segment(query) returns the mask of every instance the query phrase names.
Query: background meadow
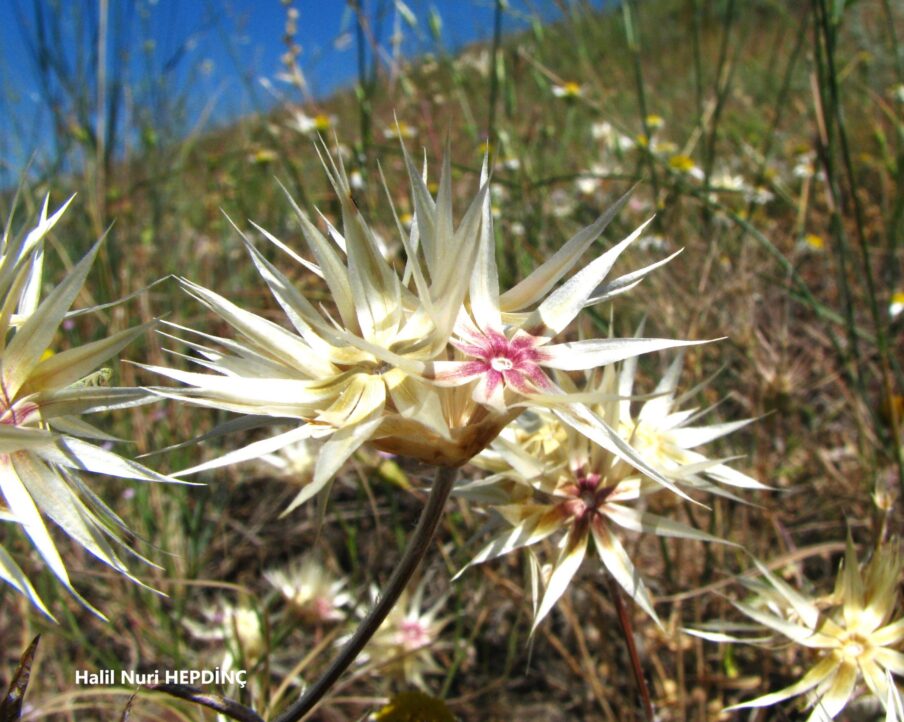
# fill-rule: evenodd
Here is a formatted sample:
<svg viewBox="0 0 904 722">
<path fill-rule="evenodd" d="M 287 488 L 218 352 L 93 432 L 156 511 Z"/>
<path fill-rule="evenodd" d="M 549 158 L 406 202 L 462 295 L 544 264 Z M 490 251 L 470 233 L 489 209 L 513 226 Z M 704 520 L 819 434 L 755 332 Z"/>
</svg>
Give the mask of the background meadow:
<svg viewBox="0 0 904 722">
<path fill-rule="evenodd" d="M 737 543 L 789 582 L 830 592 L 848 531 L 863 551 L 901 533 L 904 284 L 901 242 L 904 218 L 904 11 L 894 1 L 632 0 L 604 9 L 577 1 L 510 7 L 504 1 L 479 7 L 494 22 L 490 39 L 450 50 L 444 40 L 442 8 L 390 2 L 351 3 L 335 35 L 355 58 L 353 86 L 318 95 L 330 66 L 313 62 L 298 39 L 305 4 L 284 1 L 280 70 L 264 78 L 247 69 L 253 111 L 218 119 L 202 59 L 179 55 L 170 73 L 151 60 L 112 73 L 103 53 L 121 51 L 122 7 L 157 13 L 159 3 L 73 3 L 69 16 L 52 0 L 20 4 L 30 55 L 20 58 L 43 73 L 37 92 L 52 122 L 53 141 L 23 151 L 32 163 L 16 181 L 26 136 L 6 130 L 2 216 L 9 218 L 17 185 L 22 185 L 11 227 L 29 229 L 47 192 L 59 204 L 73 192 L 79 196 L 48 239 L 48 279 L 59 278 L 105 231 L 109 234 L 78 304 L 87 306 L 148 289 L 123 305 L 68 321 L 54 343 L 56 352 L 156 318 L 228 336 L 222 321 L 184 295 L 171 275 L 184 276 L 278 323 L 284 320 L 228 219 L 247 231 L 252 220 L 297 250 L 304 244 L 282 184 L 303 208 L 336 217 L 339 210 L 313 146 L 318 135 L 340 146 L 357 202 L 395 259 L 403 256 L 378 166 L 403 225 L 413 213 L 399 143 L 429 159 L 432 181 L 449 138 L 459 215 L 479 185 L 480 165 L 489 151 L 498 264 L 507 288 L 633 186 L 636 190 L 607 233 L 605 244 L 621 238 L 655 213 L 651 228 L 624 254 L 633 269 L 685 249 L 631 293 L 582 317 L 584 326 L 630 336 L 643 318 L 649 335 L 723 341 L 687 349 L 682 389 L 707 381 L 687 404 L 711 410 L 708 421 L 758 419 L 710 450 L 775 491 L 744 493 L 745 502 L 712 496 L 703 507 L 672 498 L 651 500 L 652 510 Z M 16 530 L 0 530 L 60 623 L 52 624 L 11 589 L 0 586 L 0 688 L 5 689 L 34 634 L 41 633 L 22 720 L 213 720 L 216 714 L 154 692 L 75 685 L 75 670 L 238 667 L 250 672 L 246 688 L 219 690 L 261 711 L 279 710 L 321 668 L 393 568 L 423 501 L 431 469 L 373 452 L 357 453 L 334 485 L 321 526 L 316 503 L 279 515 L 310 477 L 314 451 L 299 447 L 294 454 L 200 474 L 201 487 L 97 480 L 96 489 L 133 530 L 136 545 L 160 567 L 135 570 L 160 595 L 115 575 L 59 535 L 76 589 L 111 619 L 103 623 L 61 591 Z M 420 623 L 430 645 L 411 652 L 387 642 L 343 678 L 314 719 L 363 720 L 399 691 L 420 687 L 463 720 L 643 719 L 604 572 L 590 561 L 533 636 L 527 557 L 511 554 L 450 579 L 490 537 L 488 518 L 453 498 L 434 548 L 401 611 Z M 625 546 L 651 587 L 664 628 L 637 612 L 634 631 L 660 720 L 794 719 L 790 705 L 720 716 L 722 708 L 795 680 L 807 666 L 794 646 L 772 650 L 706 642 L 681 632 L 712 619 L 739 618 L 728 600 L 745 596 L 734 580 L 753 566 L 741 548 L 627 534 Z M 229 417 L 164 402 L 107 415 L 104 428 L 128 441 L 124 454 L 147 455 L 203 433 Z M 113 373 L 122 386 L 162 383 L 133 363 L 180 365 L 181 342 L 151 332 L 125 350 Z M 287 603 L 272 572 L 307 559 L 310 583 L 336 604 Z M 186 468 L 239 444 L 229 437 L 143 458 L 163 473 Z M 262 244 L 261 248 L 316 304 L 331 302 L 313 275 Z M 673 356 L 654 354 L 641 360 L 637 387 L 649 394 Z M 140 57 L 154 37 L 141 22 L 130 26 L 129 52 Z M 219 43 L 229 51 L 232 35 L 215 29 Z"/>
</svg>

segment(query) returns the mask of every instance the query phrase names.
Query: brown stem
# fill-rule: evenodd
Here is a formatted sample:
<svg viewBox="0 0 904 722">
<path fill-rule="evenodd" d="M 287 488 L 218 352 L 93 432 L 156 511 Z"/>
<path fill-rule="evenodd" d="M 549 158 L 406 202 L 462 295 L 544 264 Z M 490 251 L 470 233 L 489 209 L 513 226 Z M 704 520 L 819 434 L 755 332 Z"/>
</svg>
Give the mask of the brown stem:
<svg viewBox="0 0 904 722">
<path fill-rule="evenodd" d="M 438 467 L 435 479 L 415 530 L 381 597 L 321 677 L 309 687 L 301 698 L 276 718 L 272 722 L 297 722 L 313 709 L 343 673 L 352 663 L 380 626 L 399 598 L 425 555 L 433 539 L 457 474 L 457 468 Z"/>
<path fill-rule="evenodd" d="M 610 577 L 610 590 L 616 609 L 628 652 L 635 684 L 643 705 L 646 722 L 654 722 L 655 717 L 648 687 L 644 676 L 635 642 L 632 622 L 618 584 L 615 579 Z"/>
</svg>

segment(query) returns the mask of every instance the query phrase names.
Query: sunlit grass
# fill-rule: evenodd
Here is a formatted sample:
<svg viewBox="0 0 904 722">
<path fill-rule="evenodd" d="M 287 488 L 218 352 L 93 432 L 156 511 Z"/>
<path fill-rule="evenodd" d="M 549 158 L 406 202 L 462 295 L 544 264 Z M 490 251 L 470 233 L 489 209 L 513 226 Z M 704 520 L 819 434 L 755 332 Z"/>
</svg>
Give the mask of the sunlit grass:
<svg viewBox="0 0 904 722">
<path fill-rule="evenodd" d="M 248 218 L 298 249 L 302 235 L 274 175 L 308 211 L 316 205 L 335 223 L 341 211 L 321 174 L 311 136 L 342 140 L 354 201 L 386 240 L 397 237 L 376 164 L 381 165 L 401 221 L 412 215 L 397 134 L 435 160 L 451 136 L 454 187 L 476 189 L 486 148 L 490 149 L 498 266 L 504 288 L 511 287 L 639 180 L 611 235 L 620 238 L 655 212 L 654 226 L 626 253 L 626 267 L 641 268 L 683 247 L 683 253 L 616 302 L 614 333 L 627 337 L 646 316 L 648 334 L 678 338 L 728 337 L 726 342 L 687 351 L 686 389 L 719 373 L 691 399 L 700 409 L 719 403 L 706 421 L 758 418 L 708 453 L 712 458 L 744 456 L 731 464 L 779 492 L 749 496 L 760 508 L 715 496 L 706 508 L 666 495 L 651 496 L 648 511 L 741 545 L 792 584 L 833 580 L 848 528 L 864 550 L 900 532 L 901 318 L 904 145 L 900 9 L 887 2 L 853 4 L 838 17 L 833 3 L 783 4 L 660 0 L 596 15 L 575 4 L 563 20 L 450 55 L 437 42 L 432 57 L 362 68 L 358 90 L 314 102 L 305 94 L 303 56 L 284 67 L 293 80 L 279 86 L 290 106 L 208 132 L 201 123 L 159 128 L 149 118 L 124 158 L 91 144 L 90 112 L 59 146 L 81 156 L 84 172 L 40 177 L 27 188 L 15 224 L 36 217 L 43 194 L 81 193 L 48 241 L 48 282 L 58 280 L 110 223 L 116 221 L 79 305 L 110 301 L 170 274 L 181 275 L 279 323 L 282 312 L 269 296 L 223 210 L 243 226 Z M 78 669 L 214 668 L 229 654 L 249 670 L 249 687 L 222 691 L 259 710 L 277 711 L 311 681 L 369 599 L 368 586 L 386 581 L 421 504 L 431 469 L 401 460 L 359 453 L 344 467 L 321 523 L 316 506 L 279 517 L 304 484 L 266 466 L 219 469 L 202 488 L 137 487 L 132 496 L 110 481 L 98 489 L 161 568 L 138 576 L 165 597 L 106 573 L 78 549 L 68 548 L 67 565 L 77 590 L 111 619 L 109 626 L 89 616 L 58 589 L 19 536 L 1 528 L 60 625 L 51 625 L 0 586 L 0 689 L 35 633 L 43 633 L 22 719 L 117 719 L 129 695 L 73 684 Z M 493 534 L 486 517 L 455 501 L 423 573 L 426 608 L 445 598 L 443 626 L 422 681 L 464 719 L 642 719 L 605 575 L 585 566 L 533 636 L 532 558 L 508 556 L 448 581 Z M 719 593 L 739 596 L 729 577 L 751 569 L 749 557 L 731 547 L 629 536 L 625 548 L 654 595 L 661 628 L 639 613 L 634 619 L 654 706 L 663 719 L 714 719 L 722 708 L 784 687 L 799 678 L 793 653 L 764 656 L 743 646 L 706 644 L 680 631 L 712 619 L 743 619 Z M 157 317 L 221 335 L 227 328 L 167 279 L 124 307 L 77 319 L 61 344 L 77 345 Z M 265 575 L 311 555 L 344 582 L 346 620 L 298 618 Z M 135 454 L 166 448 L 212 428 L 226 418 L 163 403 L 122 413 L 108 430 L 133 441 Z M 325 719 L 357 719 L 408 686 L 399 660 L 374 658 L 353 668 L 324 706 Z M 252 610 L 260 625 L 260 644 L 193 634 L 218 606 Z M 144 692 L 132 705 L 132 719 L 203 719 L 199 707 Z M 187 467 L 237 447 L 214 439 L 202 450 L 187 447 L 141 460 L 164 473 Z M 265 251 L 315 305 L 331 303 L 317 278 Z M 130 345 L 126 358 L 160 366 L 175 341 L 153 336 Z M 668 360 L 642 362 L 634 393 L 651 393 Z M 602 336 L 611 324 L 608 307 L 583 319 L 582 334 Z M 123 386 L 159 382 L 132 364 L 119 365 Z M 542 559 L 556 559 L 556 545 L 541 541 Z M 417 30 L 429 38 L 430 17 L 415 17 Z M 174 102 L 191 88 L 161 88 Z M 459 216 L 468 198 L 452 198 Z M 370 44 L 366 31 L 351 42 Z"/>
</svg>

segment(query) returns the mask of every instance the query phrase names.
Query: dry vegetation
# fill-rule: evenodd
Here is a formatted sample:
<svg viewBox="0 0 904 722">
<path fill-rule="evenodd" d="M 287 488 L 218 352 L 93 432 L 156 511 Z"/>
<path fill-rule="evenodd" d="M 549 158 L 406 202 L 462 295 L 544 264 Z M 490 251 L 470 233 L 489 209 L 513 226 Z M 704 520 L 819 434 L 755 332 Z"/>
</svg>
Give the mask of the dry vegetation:
<svg viewBox="0 0 904 722">
<path fill-rule="evenodd" d="M 116 223 L 87 288 L 97 300 L 116 298 L 172 274 L 188 277 L 280 323 L 284 321 L 221 209 L 244 228 L 249 218 L 298 249 L 301 235 L 274 176 L 306 207 L 338 213 L 307 134 L 297 129 L 298 117 L 324 115 L 362 181 L 356 200 L 396 254 L 401 254 L 376 168 L 381 164 L 400 215 L 411 209 L 392 117 L 414 131 L 405 144 L 436 162 L 450 136 L 457 190 L 471 197 L 489 136 L 500 270 L 510 285 L 636 182 L 640 186 L 606 238 L 616 240 L 657 210 L 647 243 L 629 249 L 624 267 L 638 268 L 682 247 L 684 253 L 614 304 L 614 331 L 628 336 L 644 316 L 651 335 L 726 340 L 687 351 L 682 389 L 716 376 L 693 400 L 702 408 L 721 401 L 707 421 L 758 418 L 711 451 L 776 490 L 741 494 L 746 503 L 710 496 L 703 507 L 669 496 L 652 498 L 650 510 L 734 541 L 791 583 L 829 593 L 848 531 L 864 551 L 901 534 L 902 318 L 891 310 L 904 291 L 900 239 L 904 224 L 904 55 L 896 40 L 904 31 L 902 9 L 891 2 L 849 2 L 837 24 L 820 25 L 823 0 L 801 3 L 661 0 L 596 14 L 574 3 L 560 22 L 487 44 L 379 70 L 374 84 L 313 103 L 291 105 L 210 133 L 141 141 L 123 161 L 84 149 L 84 172 L 30 182 L 17 218 L 25 219 L 43 194 L 81 193 L 50 245 L 75 260 L 112 220 Z M 110 573 L 60 536 L 76 587 L 112 620 L 104 624 L 61 592 L 33 554 L 25 568 L 60 623 L 51 624 L 11 590 L 0 587 L 0 689 L 4 689 L 34 634 L 42 633 L 22 720 L 119 720 L 134 689 L 75 686 L 75 670 L 214 668 L 229 654 L 250 671 L 246 689 L 220 689 L 259 710 L 276 710 L 298 692 L 283 679 L 312 679 L 369 598 L 368 586 L 385 582 L 419 511 L 431 469 L 362 452 L 350 462 L 333 489 L 321 528 L 316 503 L 279 517 L 300 483 L 259 462 L 201 475 L 199 488 L 98 482 L 104 497 L 132 527 L 139 548 L 160 566 L 140 576 L 163 597 Z M 449 580 L 488 539 L 487 517 L 454 499 L 423 571 L 424 609 L 445 598 L 426 689 L 461 720 L 643 720 L 605 572 L 591 559 L 532 638 L 527 556 L 514 553 Z M 728 601 L 746 594 L 733 577 L 756 572 L 741 548 L 626 534 L 626 548 L 652 589 L 664 629 L 637 611 L 634 618 L 640 655 L 659 720 L 716 720 L 725 706 L 792 683 L 806 667 L 806 656 L 793 646 L 764 649 L 702 641 L 681 631 L 712 619 L 741 618 Z M 166 279 L 139 298 L 98 316 L 78 318 L 58 348 L 158 316 L 227 336 L 228 331 Z M 263 575 L 307 554 L 345 582 L 347 622 L 298 620 Z M 140 454 L 182 442 L 227 417 L 166 402 L 117 414 L 110 427 Z M 346 674 L 313 719 L 360 720 L 408 685 L 393 665 L 371 660 Z M 213 712 L 141 690 L 129 709 L 130 720 L 214 720 Z M 263 640 L 243 649 L 237 624 L 209 641 L 200 632 L 224 631 L 204 611 L 226 604 L 253 609 Z M 144 459 L 165 472 L 197 463 L 239 440 L 228 438 Z M 146 363 L 180 363 L 164 351 L 177 342 L 149 334 L 121 356 Z M 638 387 L 649 393 L 671 357 L 644 358 Z M 274 253 L 271 258 L 318 302 L 330 304 L 317 285 Z M 125 362 L 117 370 L 122 385 L 160 382 Z M 788 703 L 749 716 L 757 720 L 798 718 Z M 587 330 L 610 328 L 609 306 L 582 318 Z M 3 528 L 6 547 L 29 559 L 25 538 Z"/>
</svg>

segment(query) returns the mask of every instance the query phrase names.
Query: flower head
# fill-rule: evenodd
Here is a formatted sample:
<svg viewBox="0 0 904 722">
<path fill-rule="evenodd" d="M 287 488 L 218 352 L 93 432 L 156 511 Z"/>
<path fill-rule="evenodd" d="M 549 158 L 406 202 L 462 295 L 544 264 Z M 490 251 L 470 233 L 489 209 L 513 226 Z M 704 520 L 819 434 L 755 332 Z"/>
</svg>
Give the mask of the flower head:
<svg viewBox="0 0 904 722">
<path fill-rule="evenodd" d="M 806 695 L 808 707 L 813 709 L 810 720 L 834 719 L 854 696 L 861 684 L 885 706 L 890 697 L 889 674 L 904 675 L 904 654 L 897 649 L 904 640 L 904 619 L 901 615 L 898 591 L 902 568 L 902 558 L 897 540 L 878 546 L 869 562 L 860 568 L 853 545 L 849 537 L 845 556 L 839 570 L 834 593 L 822 601 L 807 598 L 757 562 L 768 584 L 754 584 L 761 603 L 736 603 L 738 609 L 769 630 L 789 639 L 814 654 L 814 663 L 800 680 L 786 688 L 734 706 L 729 709 L 770 706 L 796 696 Z"/>
<path fill-rule="evenodd" d="M 96 310 L 68 311 L 81 289 L 100 245 L 100 241 L 42 301 L 43 239 L 56 224 L 70 202 L 48 217 L 48 203 L 45 199 L 38 226 L 22 238 L 4 234 L 0 256 L 0 494 L 0 520 L 12 522 L 25 533 L 49 569 L 70 593 L 91 608 L 74 590 L 63 561 L 44 521 L 48 518 L 97 559 L 136 582 L 118 554 L 122 551 L 138 556 L 120 536 L 129 528 L 91 489 L 86 472 L 144 481 L 172 481 L 91 441 L 116 441 L 86 420 L 81 415 L 142 404 L 152 398 L 142 389 L 109 387 L 110 368 L 98 368 L 148 329 L 150 324 L 121 331 L 103 339 L 50 354 L 47 350 L 64 319 Z M 0 546 L 0 577 L 49 614 L 30 582 L 7 551 Z"/>
<path fill-rule="evenodd" d="M 193 360 L 212 374 L 156 367 L 152 369 L 188 386 L 167 393 L 187 402 L 247 414 L 247 426 L 296 421 L 298 426 L 187 470 L 187 474 L 269 454 L 307 437 L 324 440 L 311 481 L 297 496 L 290 509 L 318 493 L 358 447 L 369 441 L 380 450 L 445 466 L 460 466 L 481 450 L 538 394 L 568 405 L 544 369 L 573 370 L 603 365 L 645 352 L 690 343 L 668 339 L 610 339 L 551 344 L 584 307 L 603 302 L 634 286 L 661 261 L 603 284 L 604 277 L 640 229 L 553 290 L 603 230 L 626 199 L 572 239 L 525 280 L 503 294 L 499 290 L 488 173 L 485 162 L 479 191 L 456 229 L 453 225 L 450 163 L 446 157 L 436 198 L 406 153 L 415 214 L 409 230 L 395 223 L 407 259 L 400 274 L 380 252 L 374 234 L 354 204 L 343 164 L 325 155 L 324 165 L 341 203 L 343 233 L 322 217 L 326 235 L 295 205 L 302 232 L 316 262 L 307 260 L 261 228 L 263 236 L 325 282 L 336 310 L 317 308 L 245 237 L 252 259 L 293 326 L 292 332 L 241 308 L 212 291 L 183 279 L 185 289 L 234 328 L 239 338 L 232 341 L 176 326 L 197 339 L 187 343 L 198 355 Z"/>
<path fill-rule="evenodd" d="M 423 378 L 429 363 L 446 355 L 449 339 L 463 304 L 476 253 L 487 186 L 485 181 L 457 229 L 453 225 L 450 163 L 445 161 L 436 200 L 407 155 L 415 212 L 409 232 L 396 225 L 407 259 L 401 273 L 381 254 L 375 234 L 354 204 L 344 166 L 325 155 L 323 164 L 341 202 L 342 233 L 321 215 L 325 233 L 293 202 L 302 232 L 315 261 L 307 260 L 263 229 L 258 228 L 265 238 L 323 281 L 333 300 L 334 309 L 317 308 L 243 235 L 249 254 L 294 328 L 288 330 L 241 308 L 212 291 L 183 279 L 186 290 L 231 325 L 238 339 L 217 338 L 188 328 L 176 327 L 198 339 L 186 342 L 198 355 L 194 360 L 210 374 L 157 367 L 152 369 L 189 386 L 168 393 L 188 402 L 245 414 L 249 425 L 295 423 L 295 427 L 180 473 L 187 474 L 274 453 L 303 439 L 323 439 L 311 482 L 300 491 L 290 509 L 318 493 L 359 446 L 370 440 L 383 450 L 446 465 L 462 464 L 497 434 L 510 417 L 489 414 L 472 404 L 462 404 Z"/>
<path fill-rule="evenodd" d="M 186 619 L 182 622 L 197 640 L 225 642 L 224 658 L 220 666 L 225 671 L 246 666 L 252 666 L 261 660 L 266 650 L 264 632 L 258 611 L 247 605 L 234 605 L 223 599 L 202 609 L 203 622 Z"/>
<path fill-rule="evenodd" d="M 574 100 L 583 96 L 584 90 L 580 83 L 572 81 L 568 81 L 561 84 L 554 84 L 552 87 L 552 92 L 555 97 L 567 100 Z"/>
<path fill-rule="evenodd" d="M 601 447 L 552 414 L 527 412 L 502 433 L 490 449 L 475 460 L 495 473 L 490 479 L 463 486 L 458 493 L 475 495 L 491 505 L 510 527 L 484 547 L 467 566 L 483 562 L 522 547 L 529 547 L 561 531 L 559 552 L 535 616 L 535 628 L 563 593 L 583 562 L 591 540 L 601 562 L 611 575 L 654 620 L 658 622 L 649 593 L 619 538 L 624 531 L 639 532 L 710 541 L 724 541 L 667 518 L 643 510 L 641 501 L 664 487 L 640 473 L 609 445 Z M 617 428 L 619 404 L 615 391 L 615 372 L 611 366 L 603 372 L 603 387 L 610 390 L 603 416 Z"/>
<path fill-rule="evenodd" d="M 322 565 L 312 557 L 307 557 L 283 569 L 270 571 L 265 574 L 266 579 L 279 591 L 292 611 L 306 621 L 313 623 L 319 623 L 339 621 L 345 616 L 340 609 L 352 599 L 345 589 L 346 579 L 336 579 L 324 569 Z"/>
<path fill-rule="evenodd" d="M 454 361 L 432 363 L 437 383 L 452 386 L 473 383 L 472 397 L 479 403 L 500 411 L 538 395 L 546 397 L 562 393 L 546 372 L 553 369 L 568 371 L 596 368 L 644 353 L 694 343 L 669 339 L 593 339 L 560 343 L 550 343 L 568 327 L 582 309 L 602 303 L 634 287 L 652 270 L 671 259 L 666 259 L 608 282 L 603 281 L 620 255 L 642 232 L 645 224 L 576 273 L 568 281 L 551 291 L 558 282 L 576 263 L 628 199 L 624 196 L 616 205 L 570 240 L 549 260 L 514 288 L 500 295 L 493 248 L 492 215 L 485 210 L 481 243 L 469 294 L 469 310 L 461 314 L 452 343 L 459 353 Z"/>
<path fill-rule="evenodd" d="M 731 433 L 749 424 L 751 419 L 707 425 L 696 424 L 708 409 L 691 408 L 681 409 L 681 405 L 700 390 L 699 386 L 680 396 L 677 395 L 678 381 L 683 365 L 683 354 L 679 354 L 668 368 L 649 399 L 642 404 L 636 416 L 632 416 L 631 403 L 637 366 L 637 358 L 627 359 L 622 365 L 619 373 L 618 392 L 620 398 L 618 420 L 620 433 L 647 462 L 673 482 L 722 494 L 726 493 L 710 483 L 706 479 L 739 488 L 764 490 L 768 487 L 719 460 L 711 460 L 695 449 Z"/>
<path fill-rule="evenodd" d="M 424 674 L 443 672 L 432 654 L 436 648 L 441 630 L 448 622 L 449 618 L 437 618 L 447 599 L 442 595 L 427 611 L 422 608 L 426 584 L 422 581 L 411 595 L 405 593 L 386 618 L 367 646 L 361 661 L 369 661 L 378 665 L 384 670 L 420 688 L 425 689 Z M 376 590 L 372 588 L 372 594 L 376 596 Z"/>
</svg>

